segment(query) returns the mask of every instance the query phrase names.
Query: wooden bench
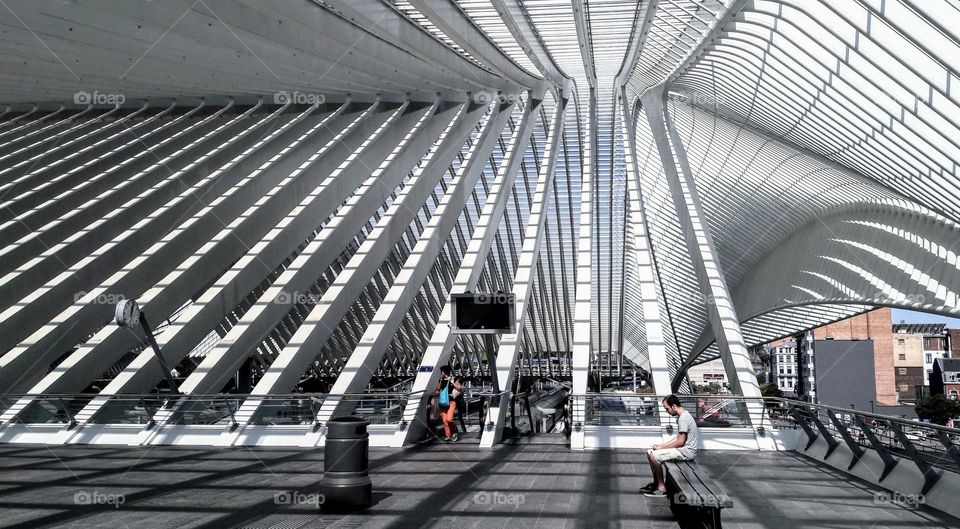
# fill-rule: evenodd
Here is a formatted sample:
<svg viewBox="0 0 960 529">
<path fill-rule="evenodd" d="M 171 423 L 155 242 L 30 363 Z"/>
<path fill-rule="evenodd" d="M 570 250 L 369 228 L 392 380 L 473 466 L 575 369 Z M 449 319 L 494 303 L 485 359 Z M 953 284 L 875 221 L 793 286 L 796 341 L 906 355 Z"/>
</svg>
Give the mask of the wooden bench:
<svg viewBox="0 0 960 529">
<path fill-rule="evenodd" d="M 663 464 L 664 475 L 672 510 L 677 517 L 682 528 L 691 526 L 717 529 L 721 528 L 720 514 L 722 509 L 732 507 L 733 503 L 727 494 L 702 471 L 698 472 L 696 464 L 689 461 L 668 461 Z"/>
</svg>

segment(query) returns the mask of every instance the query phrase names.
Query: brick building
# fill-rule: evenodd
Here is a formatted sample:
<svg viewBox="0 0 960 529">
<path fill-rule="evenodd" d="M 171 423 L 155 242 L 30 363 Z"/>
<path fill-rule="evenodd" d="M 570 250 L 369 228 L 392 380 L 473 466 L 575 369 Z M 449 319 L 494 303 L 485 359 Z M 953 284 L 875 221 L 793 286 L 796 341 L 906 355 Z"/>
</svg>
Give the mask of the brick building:
<svg viewBox="0 0 960 529">
<path fill-rule="evenodd" d="M 954 399 L 960 398 L 960 358 L 939 358 L 934 363 L 933 373 L 930 378 L 930 391 L 931 395 L 942 394 Z"/>
<path fill-rule="evenodd" d="M 923 363 L 923 336 L 919 334 L 906 332 L 904 325 L 894 325 L 893 350 L 893 364 L 896 389 L 899 401 L 914 402 L 918 387 L 923 387 L 926 378 Z"/>
<path fill-rule="evenodd" d="M 893 325 L 895 377 L 899 396 L 901 401 L 909 402 L 929 394 L 929 385 L 936 360 L 950 356 L 950 335 L 944 323 L 900 323 Z"/>
<path fill-rule="evenodd" d="M 876 387 L 876 402 L 881 405 L 897 405 L 897 390 L 894 363 L 892 322 L 891 309 L 884 307 L 814 329 L 813 334 L 814 340 L 872 340 L 874 355 L 874 375 Z"/>
<path fill-rule="evenodd" d="M 960 358 L 960 329 L 946 329 L 947 335 L 948 337 L 950 353 L 949 358 Z"/>
<path fill-rule="evenodd" d="M 729 387 L 726 378 L 726 372 L 721 359 L 717 359 L 690 367 L 687 373 L 690 383 L 696 386 L 707 386 L 714 384 L 718 386 L 723 390 L 728 390 Z"/>
</svg>

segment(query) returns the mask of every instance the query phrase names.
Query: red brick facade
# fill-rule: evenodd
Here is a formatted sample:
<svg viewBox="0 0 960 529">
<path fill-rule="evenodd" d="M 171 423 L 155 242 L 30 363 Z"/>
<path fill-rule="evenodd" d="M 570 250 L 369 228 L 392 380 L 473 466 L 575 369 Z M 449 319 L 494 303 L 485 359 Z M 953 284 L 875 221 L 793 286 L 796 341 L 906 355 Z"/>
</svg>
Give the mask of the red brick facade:
<svg viewBox="0 0 960 529">
<path fill-rule="evenodd" d="M 950 358 L 960 358 L 960 329 L 947 329 L 949 336 L 950 340 Z"/>
</svg>

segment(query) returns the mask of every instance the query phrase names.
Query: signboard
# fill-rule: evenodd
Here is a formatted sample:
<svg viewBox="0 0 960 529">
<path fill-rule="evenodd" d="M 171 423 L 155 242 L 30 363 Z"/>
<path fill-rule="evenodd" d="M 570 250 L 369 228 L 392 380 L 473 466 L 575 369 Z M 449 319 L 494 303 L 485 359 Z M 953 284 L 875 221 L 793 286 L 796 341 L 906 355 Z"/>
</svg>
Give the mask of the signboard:
<svg viewBox="0 0 960 529">
<path fill-rule="evenodd" d="M 511 293 L 477 293 L 451 294 L 452 319 L 451 332 L 459 334 L 482 334 L 515 333 L 515 296 Z"/>
</svg>

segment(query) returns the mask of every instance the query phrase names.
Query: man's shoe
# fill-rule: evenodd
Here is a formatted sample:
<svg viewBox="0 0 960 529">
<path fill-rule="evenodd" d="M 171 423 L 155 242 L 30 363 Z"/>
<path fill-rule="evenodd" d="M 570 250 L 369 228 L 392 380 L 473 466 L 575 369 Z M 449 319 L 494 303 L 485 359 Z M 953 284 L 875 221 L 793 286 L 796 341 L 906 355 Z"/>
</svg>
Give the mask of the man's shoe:
<svg viewBox="0 0 960 529">
<path fill-rule="evenodd" d="M 666 492 L 662 490 L 656 489 L 655 490 L 649 491 L 644 492 L 644 496 L 648 497 L 657 498 L 665 498 L 666 496 Z"/>
<path fill-rule="evenodd" d="M 458 433 L 454 433 L 456 434 L 453 434 L 452 439 L 451 437 L 452 442 L 458 442 L 460 439 L 460 437 Z"/>
<path fill-rule="evenodd" d="M 656 482 L 651 482 L 646 485 L 645 485 L 639 489 L 641 493 L 657 490 L 657 486 Z"/>
<path fill-rule="evenodd" d="M 449 437 L 445 437 L 444 440 L 444 442 L 450 442 L 451 440 L 451 438 Z"/>
</svg>

